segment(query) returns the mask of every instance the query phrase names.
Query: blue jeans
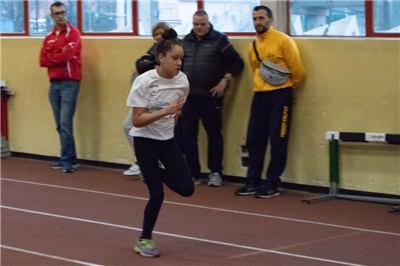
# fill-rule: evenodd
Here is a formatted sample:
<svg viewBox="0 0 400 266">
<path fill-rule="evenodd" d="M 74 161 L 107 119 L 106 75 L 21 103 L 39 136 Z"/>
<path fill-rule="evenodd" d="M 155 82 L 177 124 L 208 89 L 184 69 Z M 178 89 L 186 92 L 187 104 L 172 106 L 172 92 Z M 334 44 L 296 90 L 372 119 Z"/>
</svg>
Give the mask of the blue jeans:
<svg viewBox="0 0 400 266">
<path fill-rule="evenodd" d="M 73 136 L 73 116 L 75 111 L 78 93 L 80 86 L 80 81 L 52 81 L 49 92 L 49 97 L 55 119 L 58 133 L 59 133 L 61 145 L 61 157 L 60 162 L 63 164 L 64 168 L 77 162 L 74 137 Z"/>
</svg>

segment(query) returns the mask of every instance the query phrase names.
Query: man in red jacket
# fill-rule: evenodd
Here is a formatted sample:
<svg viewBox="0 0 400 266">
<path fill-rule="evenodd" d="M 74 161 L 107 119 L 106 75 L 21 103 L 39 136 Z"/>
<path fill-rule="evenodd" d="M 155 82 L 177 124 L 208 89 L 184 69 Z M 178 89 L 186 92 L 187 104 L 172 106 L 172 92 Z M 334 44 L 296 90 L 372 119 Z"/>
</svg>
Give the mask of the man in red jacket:
<svg viewBox="0 0 400 266">
<path fill-rule="evenodd" d="M 74 168 L 78 167 L 73 134 L 73 116 L 75 111 L 77 98 L 82 77 L 81 64 L 81 39 L 79 30 L 71 26 L 66 19 L 66 12 L 64 4 L 60 2 L 56 2 L 51 5 L 51 16 L 54 21 L 55 25 L 54 29 L 48 34 L 43 43 L 40 55 L 40 66 L 48 68 L 48 75 L 51 83 L 49 93 L 49 97 L 61 142 L 61 156 L 60 161 L 51 164 L 51 168 L 56 169 L 63 169 L 64 173 L 70 173 L 74 171 Z"/>
</svg>

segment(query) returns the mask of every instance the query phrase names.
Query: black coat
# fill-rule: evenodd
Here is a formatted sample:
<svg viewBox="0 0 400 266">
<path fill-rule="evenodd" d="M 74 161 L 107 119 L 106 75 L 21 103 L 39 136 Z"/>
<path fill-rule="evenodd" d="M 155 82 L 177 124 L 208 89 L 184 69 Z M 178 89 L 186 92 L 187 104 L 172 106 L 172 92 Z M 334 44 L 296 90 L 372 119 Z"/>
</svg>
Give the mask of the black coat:
<svg viewBox="0 0 400 266">
<path fill-rule="evenodd" d="M 233 47 L 226 35 L 213 29 L 212 25 L 209 32 L 200 42 L 193 31 L 183 38 L 184 58 L 182 70 L 188 77 L 190 84 L 190 95 L 211 96 L 210 90 L 219 83 L 226 73 L 230 73 L 234 76 L 240 73 L 244 67 L 244 63 L 237 52 Z"/>
<path fill-rule="evenodd" d="M 155 65 L 157 65 L 159 64 L 157 59 L 156 52 L 157 43 L 154 43 L 152 47 L 148 50 L 146 54 L 144 55 L 139 59 L 137 59 L 136 64 L 136 68 L 139 74 L 141 74 L 148 71 L 149 70 L 154 69 Z M 144 60 L 148 60 L 149 61 L 144 61 Z"/>
</svg>

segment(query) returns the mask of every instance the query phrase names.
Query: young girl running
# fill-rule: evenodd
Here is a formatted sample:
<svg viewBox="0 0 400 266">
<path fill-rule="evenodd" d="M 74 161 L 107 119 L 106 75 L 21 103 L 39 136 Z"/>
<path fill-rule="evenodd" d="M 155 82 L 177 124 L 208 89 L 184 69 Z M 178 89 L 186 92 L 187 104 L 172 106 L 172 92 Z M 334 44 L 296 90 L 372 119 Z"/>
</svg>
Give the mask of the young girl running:
<svg viewBox="0 0 400 266">
<path fill-rule="evenodd" d="M 152 35 L 155 42 L 153 44 L 146 54 L 140 58 L 136 62 L 136 68 L 134 68 L 133 73 L 131 77 L 131 85 L 132 85 L 137 76 L 144 73 L 149 70 L 156 69 L 159 67 L 156 52 L 157 43 L 161 41 L 163 33 L 171 27 L 165 22 L 158 22 L 153 26 L 152 31 Z M 135 154 L 134 150 L 133 139 L 129 134 L 129 133 L 133 127 L 132 124 L 132 109 L 130 108 L 124 120 L 123 125 L 123 130 L 127 138 L 134 155 Z M 136 175 L 140 174 L 140 169 L 136 161 L 129 169 L 123 172 L 124 175 Z"/>
<path fill-rule="evenodd" d="M 132 122 L 134 127 L 129 134 L 134 137 L 134 146 L 138 162 L 149 191 L 150 197 L 144 212 L 144 218 L 142 234 L 134 248 L 136 252 L 146 257 L 158 257 L 159 253 L 152 239 L 152 232 L 164 199 L 163 182 L 170 189 L 184 197 L 191 196 L 194 192 L 194 183 L 189 169 L 183 156 L 173 140 L 175 124 L 189 91 L 189 83 L 185 74 L 180 71 L 184 54 L 181 42 L 177 38 L 177 34 L 172 28 L 163 33 L 163 40 L 157 45 L 157 53 L 160 64 L 159 69 L 150 70 L 136 78 L 127 100 L 127 105 L 133 107 L 132 116 Z M 158 161 L 163 164 L 165 169 L 160 169 Z"/>
</svg>

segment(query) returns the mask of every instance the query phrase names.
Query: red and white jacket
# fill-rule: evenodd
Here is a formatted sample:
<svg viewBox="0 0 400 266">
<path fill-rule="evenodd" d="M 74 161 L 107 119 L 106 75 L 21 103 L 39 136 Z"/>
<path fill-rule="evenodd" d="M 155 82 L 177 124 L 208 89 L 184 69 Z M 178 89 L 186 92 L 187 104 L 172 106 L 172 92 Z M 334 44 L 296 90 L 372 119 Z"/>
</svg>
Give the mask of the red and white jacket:
<svg viewBox="0 0 400 266">
<path fill-rule="evenodd" d="M 76 80 L 80 81 L 82 79 L 81 56 L 81 48 L 82 50 L 81 38 L 79 30 L 71 26 L 69 22 L 67 22 L 64 29 L 57 35 L 55 27 L 46 37 L 44 40 L 40 55 L 40 66 L 48 68 L 48 75 L 50 79 L 69 80 Z"/>
</svg>

